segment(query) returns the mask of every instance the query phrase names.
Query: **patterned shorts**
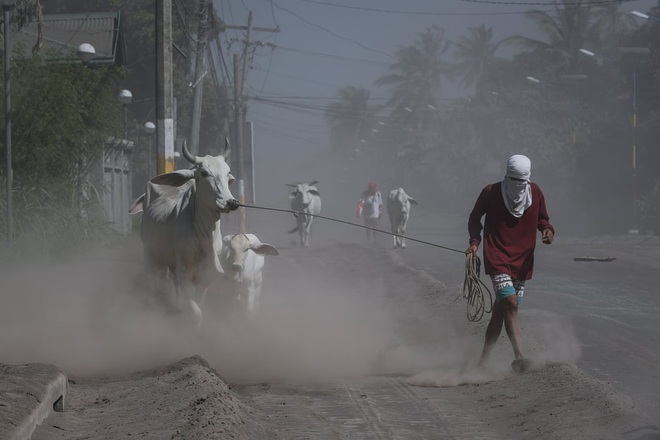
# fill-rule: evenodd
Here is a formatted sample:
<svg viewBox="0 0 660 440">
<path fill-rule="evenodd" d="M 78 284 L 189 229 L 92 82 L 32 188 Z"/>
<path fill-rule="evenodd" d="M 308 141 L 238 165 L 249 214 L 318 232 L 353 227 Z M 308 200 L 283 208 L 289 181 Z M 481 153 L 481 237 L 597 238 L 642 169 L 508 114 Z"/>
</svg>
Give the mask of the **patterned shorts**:
<svg viewBox="0 0 660 440">
<path fill-rule="evenodd" d="M 525 280 L 516 280 L 507 274 L 499 274 L 491 276 L 491 278 L 496 295 L 495 304 L 504 298 L 514 294 L 517 295 L 517 301 L 519 306 L 521 305 L 523 297 L 524 291 Z"/>
</svg>

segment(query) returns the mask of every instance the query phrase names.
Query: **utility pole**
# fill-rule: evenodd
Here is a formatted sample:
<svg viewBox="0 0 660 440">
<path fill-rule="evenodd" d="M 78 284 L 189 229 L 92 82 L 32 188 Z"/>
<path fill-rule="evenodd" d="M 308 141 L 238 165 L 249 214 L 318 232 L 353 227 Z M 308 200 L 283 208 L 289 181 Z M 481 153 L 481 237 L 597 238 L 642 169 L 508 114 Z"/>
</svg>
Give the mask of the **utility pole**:
<svg viewBox="0 0 660 440">
<path fill-rule="evenodd" d="M 210 4 L 209 0 L 199 0 L 199 21 L 197 37 L 197 43 L 195 59 L 195 66 L 192 77 L 191 87 L 193 87 L 193 107 L 190 150 L 195 155 L 199 155 L 199 140 L 201 121 L 202 102 L 203 90 L 203 79 L 206 74 L 205 68 L 206 62 L 206 48 L 208 40 L 209 27 L 210 23 L 209 17 L 210 15 Z"/>
<path fill-rule="evenodd" d="M 4 0 L 0 2 L 2 6 L 4 23 L 3 24 L 4 48 L 4 70 L 5 92 L 4 100 L 5 108 L 5 138 L 6 160 L 6 188 L 7 192 L 6 209 L 6 245 L 10 250 L 13 246 L 13 187 L 12 149 L 11 122 L 11 96 L 10 89 L 11 55 L 10 32 L 9 26 L 11 17 L 11 9 L 15 4 L 16 0 Z"/>
<path fill-rule="evenodd" d="M 160 174 L 174 171 L 174 137 L 172 61 L 172 29 L 171 0 L 158 0 L 155 2 L 156 18 L 156 88 L 157 104 L 156 108 L 157 120 L 156 140 L 157 144 L 157 173 Z"/>
<path fill-rule="evenodd" d="M 237 154 L 239 203 L 243 205 L 245 201 L 244 173 L 243 154 L 243 132 L 242 128 L 243 120 L 242 116 L 243 112 L 242 91 L 241 62 L 238 54 L 233 54 L 234 81 L 234 124 L 236 147 Z M 246 232 L 245 215 L 245 208 L 242 206 L 239 209 L 239 225 L 241 234 Z"/>
<path fill-rule="evenodd" d="M 249 11 L 247 26 L 223 25 L 223 29 L 238 29 L 247 31 L 246 38 L 243 49 L 242 64 L 238 54 L 234 54 L 233 58 L 234 90 L 234 116 L 235 148 L 237 156 L 237 165 L 239 200 L 240 204 L 245 204 L 245 175 L 244 164 L 243 121 L 244 106 L 243 93 L 243 88 L 247 78 L 248 56 L 249 47 L 251 43 L 252 22 L 253 12 Z M 246 233 L 245 214 L 245 209 L 241 205 L 239 212 L 240 231 Z M 256 30 L 267 32 L 279 32 L 279 28 L 253 28 Z"/>
</svg>

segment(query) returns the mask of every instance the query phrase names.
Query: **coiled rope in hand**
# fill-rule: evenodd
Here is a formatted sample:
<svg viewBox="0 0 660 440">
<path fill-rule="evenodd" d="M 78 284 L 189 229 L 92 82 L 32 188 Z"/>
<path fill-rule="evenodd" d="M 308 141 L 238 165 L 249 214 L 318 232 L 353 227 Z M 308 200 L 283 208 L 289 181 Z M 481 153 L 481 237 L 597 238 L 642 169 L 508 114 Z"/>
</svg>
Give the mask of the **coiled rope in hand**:
<svg viewBox="0 0 660 440">
<path fill-rule="evenodd" d="M 474 255 L 467 251 L 465 263 L 465 276 L 463 284 L 462 293 L 463 298 L 467 299 L 467 319 L 471 322 L 476 322 L 482 319 L 484 313 L 491 313 L 493 300 L 491 292 L 486 285 L 480 280 L 480 273 L 481 261 L 478 256 Z M 487 303 L 483 288 L 488 292 L 488 301 Z"/>
</svg>

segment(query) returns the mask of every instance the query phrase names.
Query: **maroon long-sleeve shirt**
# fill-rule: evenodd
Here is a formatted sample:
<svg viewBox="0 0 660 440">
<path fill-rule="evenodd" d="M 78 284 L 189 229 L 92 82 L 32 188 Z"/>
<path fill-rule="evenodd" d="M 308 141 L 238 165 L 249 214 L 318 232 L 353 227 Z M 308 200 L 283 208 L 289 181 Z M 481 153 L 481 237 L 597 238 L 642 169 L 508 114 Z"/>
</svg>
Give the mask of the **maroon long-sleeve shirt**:
<svg viewBox="0 0 660 440">
<path fill-rule="evenodd" d="M 485 274 L 492 275 L 505 273 L 519 280 L 527 280 L 532 278 L 537 232 L 550 229 L 554 232 L 554 228 L 549 222 L 544 196 L 538 185 L 531 183 L 532 205 L 524 211 L 520 218 L 514 217 L 508 210 L 503 199 L 500 182 L 486 186 L 481 192 L 469 217 L 468 228 L 470 239 L 470 245 L 479 245 L 481 241 L 481 231 L 484 231 L 483 253 Z M 480 220 L 485 214 L 485 219 L 483 227 Z"/>
</svg>

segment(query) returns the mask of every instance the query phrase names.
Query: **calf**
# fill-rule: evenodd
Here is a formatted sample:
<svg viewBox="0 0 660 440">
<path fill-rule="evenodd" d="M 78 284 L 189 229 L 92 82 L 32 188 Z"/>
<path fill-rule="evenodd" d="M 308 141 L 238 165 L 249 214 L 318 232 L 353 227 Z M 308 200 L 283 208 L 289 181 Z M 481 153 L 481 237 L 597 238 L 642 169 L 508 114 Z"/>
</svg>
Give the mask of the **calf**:
<svg viewBox="0 0 660 440">
<path fill-rule="evenodd" d="M 399 247 L 403 249 L 406 249 L 405 236 L 406 228 L 410 210 L 410 205 L 417 205 L 418 203 L 415 199 L 407 195 L 405 191 L 401 188 L 393 189 L 389 194 L 387 204 L 388 213 L 390 220 L 392 233 L 397 235 L 393 235 L 393 246 L 395 249 Z"/>
<path fill-rule="evenodd" d="M 262 272 L 265 262 L 264 255 L 279 255 L 278 249 L 269 244 L 263 243 L 253 234 L 236 234 L 223 237 L 223 245 L 221 255 L 221 263 L 227 277 L 231 282 L 237 297 L 241 301 L 247 301 L 247 308 L 248 312 L 254 312 L 258 306 L 263 277 Z"/>
</svg>

